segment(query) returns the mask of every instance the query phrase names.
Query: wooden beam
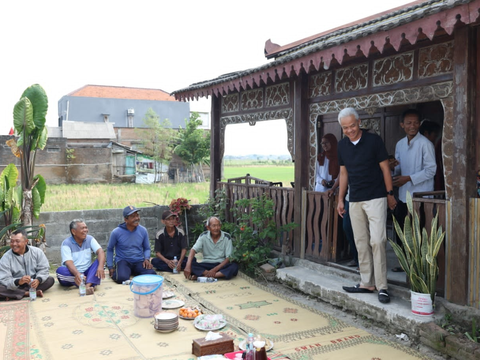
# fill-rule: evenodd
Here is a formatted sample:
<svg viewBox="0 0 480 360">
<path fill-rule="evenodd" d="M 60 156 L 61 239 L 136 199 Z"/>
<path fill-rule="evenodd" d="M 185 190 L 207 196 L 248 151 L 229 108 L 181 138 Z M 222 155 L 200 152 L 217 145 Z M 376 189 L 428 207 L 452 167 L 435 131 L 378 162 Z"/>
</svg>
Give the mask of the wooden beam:
<svg viewBox="0 0 480 360">
<path fill-rule="evenodd" d="M 303 187 L 308 189 L 309 179 L 309 131 L 308 106 L 307 102 L 308 96 L 308 79 L 306 74 L 302 71 L 299 76 L 295 78 L 294 89 L 294 129 L 295 169 L 295 181 L 294 214 L 294 222 L 299 225 L 294 232 L 294 256 L 299 257 L 301 253 L 301 237 L 302 193 Z"/>
<path fill-rule="evenodd" d="M 457 174 L 453 178 L 451 202 L 451 237 L 447 242 L 447 249 L 448 267 L 446 283 L 446 297 L 449 301 L 462 305 L 467 304 L 468 286 L 469 232 L 469 199 L 476 196 L 475 141 L 475 93 L 475 78 L 476 35 L 473 28 L 466 26 L 455 28 L 454 35 L 454 63 L 453 72 L 455 101 L 453 111 L 455 122 L 455 126 L 453 130 L 453 174 Z"/>
<path fill-rule="evenodd" d="M 210 197 L 214 198 L 217 182 L 221 180 L 221 170 L 222 154 L 220 154 L 220 115 L 221 99 L 214 95 L 212 95 L 211 106 L 211 145 L 210 152 L 211 150 L 210 160 Z"/>
</svg>

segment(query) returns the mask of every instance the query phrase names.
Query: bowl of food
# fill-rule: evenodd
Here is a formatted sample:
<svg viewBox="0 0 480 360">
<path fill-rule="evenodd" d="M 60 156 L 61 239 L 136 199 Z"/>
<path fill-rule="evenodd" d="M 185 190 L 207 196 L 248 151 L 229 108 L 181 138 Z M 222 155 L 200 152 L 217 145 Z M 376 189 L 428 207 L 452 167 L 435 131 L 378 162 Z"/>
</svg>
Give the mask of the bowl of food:
<svg viewBox="0 0 480 360">
<path fill-rule="evenodd" d="M 193 320 L 198 316 L 202 314 L 202 312 L 199 307 L 183 307 L 179 309 L 179 317 L 182 319 L 189 320 Z"/>
</svg>

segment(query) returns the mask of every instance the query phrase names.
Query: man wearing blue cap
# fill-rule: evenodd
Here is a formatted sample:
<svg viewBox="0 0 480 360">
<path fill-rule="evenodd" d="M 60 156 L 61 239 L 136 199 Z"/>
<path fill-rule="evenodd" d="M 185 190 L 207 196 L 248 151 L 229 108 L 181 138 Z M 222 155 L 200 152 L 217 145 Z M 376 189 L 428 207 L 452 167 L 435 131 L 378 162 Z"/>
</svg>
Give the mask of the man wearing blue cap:
<svg viewBox="0 0 480 360">
<path fill-rule="evenodd" d="M 129 280 L 131 275 L 156 274 L 150 262 L 150 246 L 148 234 L 146 228 L 140 225 L 140 210 L 130 205 L 123 209 L 123 216 L 125 221 L 112 231 L 108 244 L 107 251 L 107 266 L 109 270 L 110 276 L 113 280 L 120 284 L 125 280 Z M 115 262 L 114 259 L 114 250 L 115 252 Z"/>
</svg>

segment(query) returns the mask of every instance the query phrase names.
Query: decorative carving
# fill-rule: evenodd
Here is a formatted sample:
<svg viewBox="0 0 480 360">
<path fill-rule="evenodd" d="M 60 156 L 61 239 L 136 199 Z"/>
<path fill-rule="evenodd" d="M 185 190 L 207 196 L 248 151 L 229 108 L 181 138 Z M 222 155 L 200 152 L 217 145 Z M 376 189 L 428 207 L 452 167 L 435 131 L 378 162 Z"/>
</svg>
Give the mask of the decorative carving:
<svg viewBox="0 0 480 360">
<path fill-rule="evenodd" d="M 266 93 L 265 97 L 266 99 L 265 104 L 266 102 L 266 107 L 271 107 L 284 105 L 288 105 L 290 102 L 290 85 L 287 81 L 287 83 L 283 83 L 278 85 L 266 86 Z"/>
<path fill-rule="evenodd" d="M 338 93 L 358 90 L 363 89 L 367 87 L 368 79 L 368 64 L 362 64 L 339 69 L 336 71 L 335 84 L 335 92 Z"/>
<path fill-rule="evenodd" d="M 392 56 L 383 59 L 375 60 L 373 68 L 373 86 L 382 86 L 411 80 L 413 76 L 414 53 L 412 51 L 403 54 Z"/>
<path fill-rule="evenodd" d="M 360 128 L 362 129 L 366 129 L 371 130 L 377 134 L 377 135 L 381 135 L 380 126 L 380 119 L 378 118 L 370 118 L 368 119 L 362 119 L 360 124 Z"/>
<path fill-rule="evenodd" d="M 413 88 L 410 88 L 350 98 L 334 100 L 311 104 L 309 109 L 310 153 L 309 171 L 310 175 L 310 190 L 315 189 L 314 185 L 315 164 L 317 152 L 317 145 L 316 122 L 319 115 L 331 113 L 337 113 L 348 106 L 357 109 L 381 108 L 396 105 L 426 102 L 432 101 L 441 100 L 445 110 L 444 117 L 444 129 L 453 128 L 453 112 L 447 110 L 453 108 L 453 83 L 450 81 L 440 83 Z M 445 175 L 446 180 L 447 198 L 451 193 L 451 174 L 446 166 L 452 160 L 444 157 Z M 448 136 L 446 139 L 444 134 L 443 143 L 444 149 L 448 141 Z M 375 126 L 373 123 L 369 126 Z"/>
<path fill-rule="evenodd" d="M 453 42 L 448 42 L 424 48 L 419 50 L 418 71 L 418 78 L 424 78 L 452 72 L 453 68 Z"/>
<path fill-rule="evenodd" d="M 233 93 L 235 94 L 230 94 L 224 97 L 222 97 L 222 103 L 221 110 L 222 108 L 222 113 L 227 113 L 232 112 L 239 111 L 239 94 L 237 93 Z"/>
<path fill-rule="evenodd" d="M 293 109 L 283 109 L 281 110 L 271 111 L 229 116 L 221 117 L 220 120 L 220 154 L 223 159 L 224 149 L 225 129 L 227 125 L 234 124 L 249 123 L 250 125 L 259 121 L 263 121 L 281 119 L 285 119 L 287 130 L 287 147 L 294 161 L 294 151 L 293 147 L 294 139 L 293 116 Z"/>
<path fill-rule="evenodd" d="M 368 108 L 364 109 L 367 113 L 368 114 L 371 116 L 373 116 L 373 115 L 377 110 L 377 108 L 373 107 L 372 108 Z"/>
<path fill-rule="evenodd" d="M 263 89 L 261 88 L 257 89 L 245 91 L 241 93 L 241 109 L 244 110 L 253 110 L 258 109 L 263 107 Z"/>
<path fill-rule="evenodd" d="M 454 152 L 453 148 L 454 146 L 453 142 L 454 132 L 454 120 L 453 111 L 455 104 L 453 95 L 448 97 L 441 100 L 444 111 L 443 133 L 442 138 L 442 149 L 443 167 L 445 182 L 446 199 L 451 199 L 453 188 L 454 179 L 453 172 Z"/>
<path fill-rule="evenodd" d="M 332 71 L 327 71 L 329 72 L 324 72 L 314 75 L 310 77 L 309 92 L 309 98 L 313 98 L 319 96 L 325 96 L 330 94 L 330 92 L 332 81 Z"/>
</svg>

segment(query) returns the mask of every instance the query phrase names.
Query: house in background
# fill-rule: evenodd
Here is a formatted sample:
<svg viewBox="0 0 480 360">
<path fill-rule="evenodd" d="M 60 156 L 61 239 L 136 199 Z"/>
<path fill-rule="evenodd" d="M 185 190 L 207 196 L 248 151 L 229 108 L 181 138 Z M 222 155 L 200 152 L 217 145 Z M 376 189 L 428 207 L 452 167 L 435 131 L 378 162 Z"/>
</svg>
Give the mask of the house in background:
<svg viewBox="0 0 480 360">
<path fill-rule="evenodd" d="M 161 120 L 168 119 L 174 129 L 185 126 L 185 121 L 190 115 L 190 107 L 189 103 L 177 101 L 165 91 L 157 89 L 149 89 L 113 86 L 87 85 L 62 97 L 58 102 L 58 124 L 61 128 L 63 121 L 79 121 L 89 123 L 96 123 L 111 122 L 115 128 L 138 128 L 145 127 L 143 120 L 147 112 L 151 107 Z"/>
</svg>

